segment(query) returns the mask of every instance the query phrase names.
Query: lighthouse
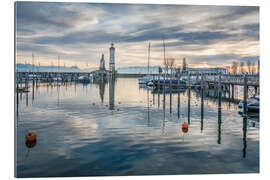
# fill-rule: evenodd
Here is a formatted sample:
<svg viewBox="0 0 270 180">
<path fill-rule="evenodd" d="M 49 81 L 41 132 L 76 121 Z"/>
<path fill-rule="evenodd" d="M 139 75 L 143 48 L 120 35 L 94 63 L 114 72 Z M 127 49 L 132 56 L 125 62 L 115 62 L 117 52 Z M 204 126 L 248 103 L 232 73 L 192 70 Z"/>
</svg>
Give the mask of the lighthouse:
<svg viewBox="0 0 270 180">
<path fill-rule="evenodd" d="M 115 50 L 114 45 L 115 44 L 111 43 L 110 52 L 110 58 L 109 67 L 112 74 L 115 74 Z"/>
</svg>

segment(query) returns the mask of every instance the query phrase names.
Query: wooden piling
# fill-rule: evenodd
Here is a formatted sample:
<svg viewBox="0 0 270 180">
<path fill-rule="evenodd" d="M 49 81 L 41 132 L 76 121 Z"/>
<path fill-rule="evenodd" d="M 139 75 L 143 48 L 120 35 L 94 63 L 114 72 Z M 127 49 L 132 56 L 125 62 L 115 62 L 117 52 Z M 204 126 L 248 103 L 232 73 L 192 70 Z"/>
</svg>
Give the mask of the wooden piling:
<svg viewBox="0 0 270 180">
<path fill-rule="evenodd" d="M 218 86 L 218 138 L 217 143 L 220 144 L 221 144 L 221 85 L 222 87 L 221 82 L 221 75 L 219 75 Z"/>
<path fill-rule="evenodd" d="M 245 76 L 244 74 L 244 95 L 243 99 L 244 109 L 243 108 L 244 111 L 243 112 L 245 116 L 247 113 L 247 100 L 248 96 L 247 98 L 248 94 L 246 93 L 248 93 L 247 78 L 246 74 Z"/>
<path fill-rule="evenodd" d="M 190 87 L 188 87 L 188 124 L 190 124 Z"/>
<path fill-rule="evenodd" d="M 157 85 L 158 89 L 157 88 L 158 92 L 158 109 L 160 106 L 160 72 L 158 76 L 158 81 Z"/>
<path fill-rule="evenodd" d="M 16 77 L 16 103 L 17 107 L 16 105 L 16 112 L 18 118 L 18 114 L 19 100 L 19 91 L 18 80 Z"/>
<path fill-rule="evenodd" d="M 165 94 L 165 84 L 166 76 L 164 73 L 163 87 L 162 85 L 163 91 L 163 109 L 165 112 L 165 97 L 166 99 Z"/>
<path fill-rule="evenodd" d="M 172 86 L 171 85 L 172 79 L 171 78 L 173 77 L 170 77 L 169 87 L 170 89 L 170 115 L 172 112 Z"/>
<path fill-rule="evenodd" d="M 149 105 L 149 89 L 147 89 L 147 115 L 148 123 L 147 123 L 149 128 L 150 125 L 150 122 L 149 117 L 150 119 Z"/>
<path fill-rule="evenodd" d="M 178 73 L 178 85 L 177 83 L 178 87 L 177 85 L 178 91 L 178 99 L 177 97 L 178 101 L 178 107 L 177 105 L 178 111 L 177 109 L 178 115 L 178 120 L 180 117 L 180 76 Z"/>
<path fill-rule="evenodd" d="M 219 97 L 218 102 L 218 107 L 221 108 L 221 75 L 219 75 L 218 89 L 218 99 Z"/>
<path fill-rule="evenodd" d="M 234 99 L 234 91 L 235 87 L 234 89 L 234 84 L 230 85 L 232 86 L 231 90 L 232 88 L 232 99 Z"/>
<path fill-rule="evenodd" d="M 203 74 L 201 77 L 201 133 L 203 130 L 203 126 L 204 112 L 204 95 L 203 90 L 204 92 L 203 83 L 204 85 L 203 81 L 204 79 L 203 78 Z"/>
</svg>

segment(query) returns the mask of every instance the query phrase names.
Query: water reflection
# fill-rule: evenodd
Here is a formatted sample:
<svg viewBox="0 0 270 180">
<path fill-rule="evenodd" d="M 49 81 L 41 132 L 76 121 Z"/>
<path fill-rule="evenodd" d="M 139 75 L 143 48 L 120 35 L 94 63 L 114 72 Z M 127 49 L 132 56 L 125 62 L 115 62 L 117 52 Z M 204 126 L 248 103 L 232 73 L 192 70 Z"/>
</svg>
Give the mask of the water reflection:
<svg viewBox="0 0 270 180">
<path fill-rule="evenodd" d="M 180 118 L 180 89 L 178 89 L 177 98 L 178 103 L 177 104 L 177 109 L 178 121 Z"/>
<path fill-rule="evenodd" d="M 102 104 L 104 100 L 105 86 L 106 82 L 105 79 L 103 82 L 103 80 L 99 82 L 99 90 L 100 94 L 99 92 L 100 96 L 101 102 Z"/>
<path fill-rule="evenodd" d="M 16 85 L 16 89 L 15 94 L 16 92 L 16 119 L 18 119 L 19 111 L 19 86 L 17 82 Z M 20 94 L 22 94 L 21 92 Z M 21 95 L 20 96 L 21 98 Z"/>
<path fill-rule="evenodd" d="M 28 106 L 28 93 L 26 93 L 26 106 Z"/>
<path fill-rule="evenodd" d="M 99 95 L 101 103 L 103 104 L 104 100 L 105 90 L 105 88 L 108 82 L 108 79 L 106 78 L 102 78 L 98 79 L 94 79 L 93 84 L 97 84 L 99 88 Z"/>
<path fill-rule="evenodd" d="M 247 143 L 246 139 L 247 135 L 247 119 L 245 116 L 243 119 L 243 158 L 246 158 L 246 153 Z"/>
<path fill-rule="evenodd" d="M 204 113 L 204 90 L 202 86 L 201 91 L 201 129 L 200 127 L 201 131 L 202 133 L 203 131 L 203 127 Z"/>
<path fill-rule="evenodd" d="M 162 89 L 148 89 L 137 84 L 137 79 L 120 79 L 108 78 L 108 81 L 92 83 L 85 86 L 74 83 L 66 83 L 53 89 L 54 85 L 38 85 L 38 92 L 35 88 L 29 95 L 30 100 L 34 92 L 35 103 L 28 107 L 28 93 L 23 93 L 22 103 L 18 106 L 20 119 L 17 136 L 18 157 L 17 164 L 20 177 L 79 175 L 123 175 L 146 174 L 171 174 L 253 172 L 259 172 L 258 156 L 259 152 L 259 128 L 257 124 L 248 126 L 249 116 L 245 119 L 238 114 L 237 104 L 224 99 L 219 90 L 218 98 L 208 97 L 206 90 L 187 89 L 186 91 L 170 91 Z M 39 134 L 39 141 L 31 150 L 31 157 L 24 161 L 25 155 L 30 150 L 25 143 L 24 134 L 27 129 L 36 130 Z M 184 135 L 181 128 L 181 118 L 186 119 L 190 125 L 188 133 Z M 122 111 L 111 111 L 119 107 Z M 231 108 L 225 109 L 231 102 Z M 47 138 L 53 135 L 53 139 Z M 115 105 L 116 101 L 121 103 Z M 248 153 L 253 155 L 247 157 Z M 162 110 L 158 106 L 163 106 Z"/>
<path fill-rule="evenodd" d="M 190 86 L 188 89 L 188 124 L 190 124 Z"/>
<path fill-rule="evenodd" d="M 221 124 L 222 122 L 221 117 L 222 119 L 221 114 L 221 107 L 222 109 L 221 104 L 221 90 L 219 90 L 218 94 L 219 92 L 218 101 L 218 142 L 217 140 L 218 144 L 221 144 Z"/>
<path fill-rule="evenodd" d="M 35 81 L 33 79 L 32 84 L 32 103 L 33 105 L 35 94 Z"/>
<path fill-rule="evenodd" d="M 169 88 L 170 94 L 170 115 L 172 112 L 172 90 L 171 85 L 171 81 L 170 79 L 170 84 Z"/>
<path fill-rule="evenodd" d="M 59 88 L 60 88 L 57 83 L 57 106 L 59 106 L 59 103 L 60 103 L 60 97 L 59 96 L 61 96 L 59 95 Z M 58 83 L 58 82 L 57 82 Z"/>
<path fill-rule="evenodd" d="M 149 128 L 150 124 L 150 114 L 149 109 L 150 111 L 149 102 L 150 104 L 149 100 L 150 102 L 149 93 L 149 89 L 147 89 L 147 124 Z"/>
<path fill-rule="evenodd" d="M 115 79 L 112 75 L 109 79 L 109 108 L 110 110 L 114 110 L 115 92 Z"/>
</svg>

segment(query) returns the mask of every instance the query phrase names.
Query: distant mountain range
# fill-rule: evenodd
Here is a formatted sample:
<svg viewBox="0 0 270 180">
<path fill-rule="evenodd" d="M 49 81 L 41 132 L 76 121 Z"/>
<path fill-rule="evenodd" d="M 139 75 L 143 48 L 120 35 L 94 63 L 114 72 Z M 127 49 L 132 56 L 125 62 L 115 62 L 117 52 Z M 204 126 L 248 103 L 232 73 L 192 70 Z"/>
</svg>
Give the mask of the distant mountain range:
<svg viewBox="0 0 270 180">
<path fill-rule="evenodd" d="M 29 64 L 16 64 L 16 71 L 22 72 L 20 71 L 29 72 L 27 71 L 33 72 L 31 71 L 38 72 L 58 72 L 58 66 L 37 66 Z M 80 67 L 74 66 L 69 67 L 59 66 L 59 72 L 85 72 L 89 71 L 90 72 L 96 70 L 98 69 L 96 68 L 82 69 L 78 68 Z"/>
<path fill-rule="evenodd" d="M 58 67 L 56 66 L 37 66 L 29 64 L 16 64 L 16 71 L 22 72 L 20 71 L 29 72 L 33 72 L 31 71 L 38 72 L 58 72 Z M 118 73 L 123 74 L 147 74 L 148 72 L 148 67 L 146 66 L 129 66 L 127 67 L 120 67 L 116 69 Z M 78 68 L 80 67 L 74 66 L 69 67 L 59 66 L 59 72 L 91 72 L 96 70 L 99 68 L 94 68 L 82 69 Z M 226 70 L 223 68 L 188 68 L 190 72 L 191 71 L 207 71 L 212 70 L 210 71 Z M 160 66 L 150 66 L 149 69 L 149 73 L 152 74 L 158 74 Z M 164 71 L 164 68 L 161 69 Z"/>
<path fill-rule="evenodd" d="M 148 67 L 146 66 L 130 66 L 128 67 L 121 67 L 117 68 L 117 72 L 123 74 L 147 74 L 148 72 Z M 159 67 L 161 66 L 150 66 L 149 69 L 149 73 L 152 74 L 157 74 L 159 71 Z"/>
<path fill-rule="evenodd" d="M 16 64 L 16 71 L 21 72 L 33 72 L 31 71 L 38 72 L 58 72 L 58 66 L 39 66 L 28 64 Z M 148 67 L 146 66 L 131 66 L 129 67 L 121 67 L 117 68 L 117 72 L 120 73 L 126 74 L 128 73 L 133 74 L 137 74 L 141 73 L 142 74 L 146 74 L 148 71 Z M 59 72 L 89 72 L 97 70 L 99 68 L 94 68 L 82 69 L 78 68 L 80 67 L 74 66 L 69 67 L 59 66 Z M 150 67 L 149 68 L 149 72 L 152 73 L 158 73 L 158 70 L 159 66 L 152 66 Z"/>
</svg>

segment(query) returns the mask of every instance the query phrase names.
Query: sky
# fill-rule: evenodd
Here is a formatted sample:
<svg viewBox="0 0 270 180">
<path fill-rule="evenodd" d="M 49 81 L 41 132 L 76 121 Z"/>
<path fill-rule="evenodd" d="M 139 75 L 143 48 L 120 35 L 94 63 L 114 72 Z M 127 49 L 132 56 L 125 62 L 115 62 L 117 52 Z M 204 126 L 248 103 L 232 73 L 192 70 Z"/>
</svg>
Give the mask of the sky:
<svg viewBox="0 0 270 180">
<path fill-rule="evenodd" d="M 60 55 L 60 65 L 71 66 L 75 65 L 82 69 L 87 68 L 95 68 L 99 66 L 99 62 L 103 52 L 105 57 L 106 68 L 108 68 L 109 58 L 109 49 L 112 41 L 115 47 L 115 61 L 116 67 L 139 66 L 147 66 L 148 48 L 149 43 L 151 43 L 150 52 L 150 64 L 156 66 L 158 65 L 163 66 L 163 38 L 165 42 L 166 52 L 166 58 L 176 58 L 176 65 L 180 65 L 184 56 L 187 60 L 189 67 L 226 67 L 231 65 L 233 61 L 257 61 L 259 58 L 259 7 L 251 6 L 217 6 L 195 5 L 167 5 L 117 4 L 83 3 L 70 3 L 22 2 L 17 2 L 15 7 L 16 9 L 16 63 L 32 63 L 32 52 L 34 55 L 34 64 L 47 65 L 57 65 L 57 59 Z"/>
</svg>

